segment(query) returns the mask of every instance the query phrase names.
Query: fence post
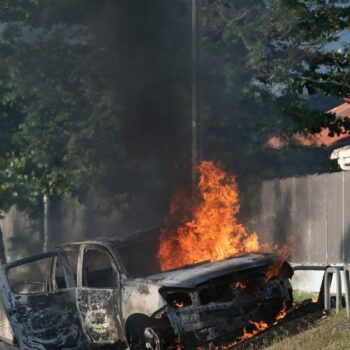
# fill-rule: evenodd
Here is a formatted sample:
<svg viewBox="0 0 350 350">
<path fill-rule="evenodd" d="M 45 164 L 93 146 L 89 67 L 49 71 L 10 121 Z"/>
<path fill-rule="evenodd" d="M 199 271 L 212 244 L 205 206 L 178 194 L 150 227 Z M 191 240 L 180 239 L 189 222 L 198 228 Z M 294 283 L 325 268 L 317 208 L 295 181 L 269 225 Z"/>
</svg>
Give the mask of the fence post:
<svg viewBox="0 0 350 350">
<path fill-rule="evenodd" d="M 350 265 L 346 264 L 348 265 L 344 265 L 344 269 L 343 273 L 344 281 L 345 287 L 344 285 L 345 293 L 345 299 L 347 316 L 350 317 Z"/>
<path fill-rule="evenodd" d="M 331 308 L 331 295 L 330 291 L 333 274 L 335 274 L 336 278 L 336 313 L 339 314 L 342 302 L 342 293 L 341 276 L 340 272 L 342 269 L 342 267 L 327 267 L 324 278 L 325 283 L 324 300 L 324 306 L 325 310 L 330 310 Z"/>
</svg>

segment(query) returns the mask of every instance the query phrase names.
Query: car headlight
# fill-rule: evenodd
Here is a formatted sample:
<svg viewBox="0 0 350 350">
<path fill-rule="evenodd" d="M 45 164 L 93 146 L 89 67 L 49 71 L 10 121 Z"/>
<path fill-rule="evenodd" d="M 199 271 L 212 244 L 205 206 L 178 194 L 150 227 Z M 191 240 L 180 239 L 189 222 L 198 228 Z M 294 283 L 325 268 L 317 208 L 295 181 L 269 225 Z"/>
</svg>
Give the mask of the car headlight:
<svg viewBox="0 0 350 350">
<path fill-rule="evenodd" d="M 190 293 L 188 291 L 172 289 L 162 289 L 160 292 L 161 294 L 170 306 L 177 309 L 180 309 L 184 307 L 192 305 L 192 301 Z"/>
</svg>

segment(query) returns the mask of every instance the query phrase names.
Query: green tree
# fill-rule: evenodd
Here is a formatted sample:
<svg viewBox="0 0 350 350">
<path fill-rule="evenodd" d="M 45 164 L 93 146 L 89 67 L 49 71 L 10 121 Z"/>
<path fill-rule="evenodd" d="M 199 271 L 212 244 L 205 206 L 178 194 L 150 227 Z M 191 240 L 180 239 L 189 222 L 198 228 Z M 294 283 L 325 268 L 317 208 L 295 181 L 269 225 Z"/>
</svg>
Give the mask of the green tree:
<svg viewBox="0 0 350 350">
<path fill-rule="evenodd" d="M 180 160 L 185 158 L 183 150 L 187 147 L 186 134 L 190 128 L 182 127 L 189 119 L 184 111 L 189 100 L 186 96 L 187 75 L 179 42 L 183 45 L 184 35 L 178 35 L 172 21 L 177 14 L 163 1 L 146 1 L 141 4 L 137 1 L 111 1 L 105 0 L 100 2 L 80 0 L 75 2 L 65 1 L 56 2 L 41 0 L 37 1 L 4 1 L 0 7 L 0 22 L 6 26 L 1 35 L 5 54 L 0 54 L 0 61 L 7 74 L 1 79 L 12 87 L 10 91 L 19 114 L 13 129 L 9 131 L 10 147 L 2 154 L 3 194 L 9 201 L 40 215 L 45 209 L 44 203 L 49 201 L 51 210 L 59 212 L 61 200 L 83 201 L 87 196 L 97 193 L 118 207 L 121 193 L 125 202 L 137 195 L 153 195 L 156 190 L 161 199 L 160 182 L 168 183 L 183 176 Z M 187 10 L 180 1 L 176 6 L 187 16 Z M 182 32 L 188 27 L 180 25 Z M 43 239 L 46 230 L 43 224 Z M 180 61 L 182 66 L 172 63 Z"/>
<path fill-rule="evenodd" d="M 265 179 L 323 172 L 330 170 L 329 150 L 303 146 L 296 143 L 293 137 L 297 134 L 315 134 L 325 127 L 333 135 L 349 129 L 349 120 L 339 120 L 319 108 L 322 103 L 311 103 L 316 100 L 326 101 L 331 98 L 335 105 L 350 93 L 349 77 L 350 57 L 348 44 L 339 45 L 339 37 L 346 35 L 349 25 L 350 6 L 347 1 L 336 1 L 270 0 L 264 1 L 242 0 L 203 0 L 203 111 L 203 145 L 205 157 L 222 161 L 228 169 L 237 174 L 240 187 L 243 211 L 249 216 L 256 211 L 259 201 L 259 189 L 261 180 Z M 266 143 L 272 136 L 280 136 L 288 145 L 279 151 L 266 147 Z"/>
<path fill-rule="evenodd" d="M 83 201 L 85 197 L 97 193 L 118 208 L 121 197 L 127 204 L 137 195 L 157 204 L 159 212 L 165 212 L 170 195 L 175 188 L 190 181 L 191 167 L 190 81 L 191 73 L 191 5 L 188 1 L 154 0 L 74 0 L 5 0 L 0 3 L 0 21 L 3 25 L 0 37 L 0 116 L 3 127 L 0 136 L 0 207 L 4 210 L 14 203 L 37 214 L 44 211 L 43 197 L 48 198 L 52 209 L 59 209 L 61 200 Z M 258 2 L 251 0 L 203 0 L 203 125 L 202 144 L 204 157 L 222 161 L 238 175 L 240 181 L 248 183 L 252 177 L 264 178 L 279 175 L 289 174 L 306 168 L 305 164 L 295 161 L 298 156 L 312 160 L 315 172 L 325 168 L 323 159 L 317 162 L 314 152 L 288 148 L 281 151 L 266 151 L 264 145 L 270 137 L 277 134 L 287 139 L 297 133 L 316 133 L 323 127 L 329 127 L 331 132 L 339 132 L 342 125 L 348 129 L 348 121 L 339 122 L 324 112 L 310 107 L 309 97 L 313 95 L 342 97 L 349 94 L 349 63 L 348 48 L 344 46 L 342 51 L 331 49 L 337 38 L 348 27 L 349 7 L 345 1 L 325 1 L 270 0 Z M 244 192 L 251 198 L 251 190 Z"/>
<path fill-rule="evenodd" d="M 338 38 L 348 28 L 350 7 L 346 1 L 312 1 L 290 0 L 248 1 L 213 0 L 207 2 L 203 11 L 205 16 L 204 44 L 206 81 L 204 93 L 208 102 L 205 115 L 207 148 L 208 155 L 217 152 L 227 159 L 232 158 L 240 174 L 246 166 L 253 172 L 260 166 L 260 173 L 272 175 L 281 175 L 276 167 L 271 166 L 274 171 L 267 170 L 273 163 L 268 159 L 277 161 L 272 152 L 264 152 L 264 145 L 271 136 L 277 135 L 287 139 L 296 134 L 313 134 L 319 132 L 321 128 L 328 127 L 331 134 L 340 133 L 342 125 L 349 130 L 349 121 L 336 121 L 334 117 L 310 105 L 309 100 L 311 95 L 344 97 L 350 94 L 349 75 L 349 47 L 336 45 Z M 281 151 L 293 163 L 293 159 L 285 151 Z M 316 172 L 322 163 L 312 170 Z M 252 163 L 255 154 L 257 158 Z"/>
</svg>

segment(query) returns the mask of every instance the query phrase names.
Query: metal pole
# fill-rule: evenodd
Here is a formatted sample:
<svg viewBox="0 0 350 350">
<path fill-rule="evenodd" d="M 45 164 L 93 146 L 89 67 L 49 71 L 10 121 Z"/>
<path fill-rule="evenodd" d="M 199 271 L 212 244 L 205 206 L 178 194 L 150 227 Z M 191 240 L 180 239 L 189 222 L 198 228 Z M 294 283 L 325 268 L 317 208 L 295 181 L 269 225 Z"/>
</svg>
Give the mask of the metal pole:
<svg viewBox="0 0 350 350">
<path fill-rule="evenodd" d="M 4 242 L 4 236 L 0 225 L 0 265 L 2 265 L 6 264 L 7 261 L 6 256 L 6 252 Z"/>
<path fill-rule="evenodd" d="M 344 281 L 345 297 L 345 301 L 346 307 L 347 316 L 350 317 L 350 265 L 344 265 L 344 269 L 343 273 Z"/>
<path fill-rule="evenodd" d="M 49 196 L 46 194 L 44 194 L 43 199 L 44 214 L 43 229 L 43 251 L 44 253 L 47 252 L 48 248 L 49 230 L 49 207 L 50 203 L 49 200 Z"/>
<path fill-rule="evenodd" d="M 193 193 L 194 195 L 197 184 L 197 170 L 200 160 L 200 58 L 201 36 L 201 22 L 200 18 L 201 0 L 192 0 L 192 179 Z"/>
<path fill-rule="evenodd" d="M 324 285 L 324 309 L 326 310 L 330 310 L 331 308 L 331 286 L 333 274 L 335 274 L 336 278 L 336 314 L 339 314 L 342 306 L 342 292 L 341 273 L 342 267 L 338 266 L 337 267 L 333 266 L 335 267 L 328 267 L 325 272 L 324 279 L 325 284 Z"/>
</svg>

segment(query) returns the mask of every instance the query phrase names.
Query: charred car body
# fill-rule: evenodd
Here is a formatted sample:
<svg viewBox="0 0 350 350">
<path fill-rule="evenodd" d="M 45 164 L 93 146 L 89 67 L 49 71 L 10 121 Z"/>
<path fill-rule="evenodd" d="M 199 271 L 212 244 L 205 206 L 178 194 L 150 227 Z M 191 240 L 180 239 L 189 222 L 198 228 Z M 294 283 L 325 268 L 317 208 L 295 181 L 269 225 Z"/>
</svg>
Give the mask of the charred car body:
<svg viewBox="0 0 350 350">
<path fill-rule="evenodd" d="M 22 349 L 99 349 L 103 348 L 160 349 L 176 346 L 190 349 L 200 346 L 204 348 L 223 343 L 241 335 L 248 322 L 264 320 L 272 324 L 283 305 L 292 306 L 291 287 L 289 281 L 293 271 L 286 262 L 277 277 L 266 280 L 267 268 L 275 263 L 275 256 L 267 254 L 248 254 L 213 263 L 205 262 L 166 272 L 155 273 L 155 265 L 144 256 L 146 251 L 154 256 L 155 242 L 150 240 L 132 238 L 132 242 L 103 240 L 71 243 L 59 247 L 51 252 L 5 265 L 1 271 L 2 320 L 1 335 L 3 341 L 16 344 Z"/>
</svg>

